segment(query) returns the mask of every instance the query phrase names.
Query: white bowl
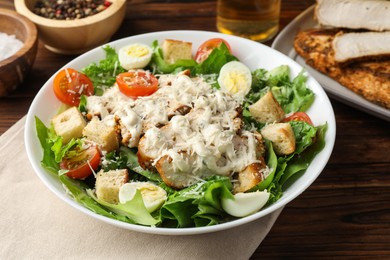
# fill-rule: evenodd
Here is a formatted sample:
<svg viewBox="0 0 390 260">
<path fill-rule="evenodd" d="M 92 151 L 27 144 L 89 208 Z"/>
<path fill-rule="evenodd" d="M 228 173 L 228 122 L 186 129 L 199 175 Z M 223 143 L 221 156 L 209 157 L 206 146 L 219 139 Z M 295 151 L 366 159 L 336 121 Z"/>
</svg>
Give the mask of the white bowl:
<svg viewBox="0 0 390 260">
<path fill-rule="evenodd" d="M 187 228 L 171 228 L 147 227 L 118 221 L 94 213 L 72 199 L 67 195 L 61 183 L 40 165 L 43 153 L 35 129 L 35 116 L 39 117 L 45 124 L 49 124 L 50 120 L 55 114 L 61 103 L 57 100 L 52 89 L 53 75 L 44 85 L 35 98 L 28 112 L 25 131 L 25 141 L 28 156 L 35 171 L 48 188 L 68 204 L 90 216 L 116 226 L 135 231 L 157 234 L 172 235 L 186 235 L 213 232 L 232 228 L 255 220 L 265 216 L 284 206 L 299 195 L 310 186 L 323 170 L 328 161 L 334 146 L 336 131 L 335 116 L 330 101 L 322 88 L 316 80 L 309 76 L 307 84 L 316 96 L 313 104 L 307 112 L 315 125 L 327 123 L 328 127 L 325 138 L 326 144 L 324 148 L 314 159 L 305 173 L 290 186 L 285 191 L 283 195 L 277 202 L 250 216 L 214 226 Z M 285 55 L 277 51 L 259 43 L 238 37 L 213 32 L 197 31 L 164 31 L 139 35 L 126 38 L 109 43 L 109 45 L 117 49 L 131 43 L 143 43 L 149 45 L 155 40 L 161 41 L 168 38 L 193 42 L 194 53 L 201 43 L 211 38 L 220 37 L 228 41 L 236 57 L 252 69 L 259 68 L 272 69 L 283 64 L 290 66 L 293 77 L 302 71 L 302 67 Z M 98 47 L 78 57 L 64 66 L 78 69 L 82 69 L 90 63 L 105 58 L 105 53 L 102 48 Z"/>
</svg>

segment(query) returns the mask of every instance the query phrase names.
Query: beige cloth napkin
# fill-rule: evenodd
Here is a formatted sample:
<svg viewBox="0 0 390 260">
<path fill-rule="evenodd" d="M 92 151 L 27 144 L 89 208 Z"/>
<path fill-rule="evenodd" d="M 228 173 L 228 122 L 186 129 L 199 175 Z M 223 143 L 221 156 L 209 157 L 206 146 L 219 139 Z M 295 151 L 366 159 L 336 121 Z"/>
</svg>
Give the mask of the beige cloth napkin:
<svg viewBox="0 0 390 260">
<path fill-rule="evenodd" d="M 252 255 L 269 231 L 276 220 L 281 210 L 275 212 L 268 216 L 246 225 L 231 229 L 207 234 L 187 236 L 165 236 L 140 233 L 119 228 L 92 218 L 78 211 L 61 200 L 42 183 L 31 167 L 25 151 L 23 134 L 25 121 L 24 117 L 0 137 L 0 259 L 145 259 L 248 259 Z"/>
</svg>

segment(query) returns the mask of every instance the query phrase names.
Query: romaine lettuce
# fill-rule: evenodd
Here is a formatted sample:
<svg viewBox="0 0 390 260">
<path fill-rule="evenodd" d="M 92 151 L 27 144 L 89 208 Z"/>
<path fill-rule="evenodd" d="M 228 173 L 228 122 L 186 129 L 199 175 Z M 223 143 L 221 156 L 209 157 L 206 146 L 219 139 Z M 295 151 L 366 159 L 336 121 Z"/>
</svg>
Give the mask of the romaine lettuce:
<svg viewBox="0 0 390 260">
<path fill-rule="evenodd" d="M 199 64 L 193 59 L 185 60 L 179 60 L 172 64 L 166 63 L 163 56 L 163 52 L 157 40 L 152 43 L 153 51 L 152 61 L 150 65 L 153 71 L 157 73 L 173 73 L 182 71 L 188 68 L 191 72 L 191 75 L 209 75 L 213 74 L 218 75 L 221 68 L 224 64 L 230 61 L 237 60 L 230 52 L 227 46 L 223 43 L 212 51 L 206 60 Z"/>
<path fill-rule="evenodd" d="M 95 95 L 102 95 L 105 89 L 112 86 L 116 80 L 116 76 L 121 73 L 127 71 L 120 66 L 119 59 L 116 50 L 108 45 L 102 48 L 104 49 L 106 56 L 106 58 L 99 61 L 99 63 L 91 63 L 81 71 L 86 75 L 92 80 L 95 92 Z"/>
<path fill-rule="evenodd" d="M 196 64 L 195 60 L 191 59 L 187 60 L 180 60 L 173 64 L 171 64 L 167 63 L 164 59 L 162 50 L 157 40 L 152 43 L 152 47 L 153 51 L 152 60 L 150 64 L 150 66 L 154 72 L 155 73 L 172 73 L 182 71 L 193 67 L 197 65 Z"/>
<path fill-rule="evenodd" d="M 52 147 L 54 143 L 52 138 L 50 138 L 51 132 L 39 118 L 35 116 L 36 129 L 38 138 L 40 142 L 41 146 L 43 150 L 43 157 L 41 161 L 41 165 L 50 172 L 56 174 L 57 174 L 59 169 L 59 165 L 55 158 L 55 154 L 52 149 Z M 62 140 L 61 143 L 62 145 Z"/>
<path fill-rule="evenodd" d="M 225 177 L 215 176 L 209 180 L 195 184 L 182 190 L 176 192 L 170 195 L 167 201 L 161 208 L 161 218 L 163 222 L 169 223 L 170 226 L 177 227 L 187 227 L 203 225 L 211 225 L 219 223 L 224 219 L 229 217 L 226 213 L 224 213 L 220 204 L 221 197 L 228 198 L 234 198 L 230 191 L 232 188 L 229 178 Z"/>
<path fill-rule="evenodd" d="M 250 92 L 247 96 L 247 100 L 252 104 L 262 97 L 266 92 L 271 91 L 275 98 L 280 104 L 285 112 L 286 113 L 301 111 L 306 111 L 314 101 L 314 94 L 306 85 L 307 76 L 301 71 L 292 81 L 290 78 L 290 68 L 286 65 L 281 65 L 268 72 L 263 69 L 258 69 L 252 72 L 252 88 Z"/>
</svg>

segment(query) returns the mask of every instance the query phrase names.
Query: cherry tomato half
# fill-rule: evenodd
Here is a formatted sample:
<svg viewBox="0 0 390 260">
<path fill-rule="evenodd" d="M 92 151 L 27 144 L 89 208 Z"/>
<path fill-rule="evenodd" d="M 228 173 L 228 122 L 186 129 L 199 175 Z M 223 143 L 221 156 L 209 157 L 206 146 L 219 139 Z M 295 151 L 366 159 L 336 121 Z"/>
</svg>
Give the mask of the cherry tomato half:
<svg viewBox="0 0 390 260">
<path fill-rule="evenodd" d="M 307 123 L 311 125 L 313 125 L 313 124 L 309 116 L 304 112 L 296 112 L 294 113 L 283 120 L 283 122 L 296 121 L 302 121 Z"/>
<path fill-rule="evenodd" d="M 152 74 L 148 72 L 140 71 L 130 71 L 122 73 L 117 76 L 116 81 L 121 92 L 130 97 L 135 98 L 142 96 L 147 96 L 153 94 L 158 88 L 158 81 L 156 77 Z"/>
<path fill-rule="evenodd" d="M 68 170 L 69 171 L 65 174 L 69 177 L 75 179 L 79 179 L 83 180 L 92 174 L 92 169 L 95 170 L 97 169 L 100 163 L 100 158 L 101 158 L 99 150 L 96 145 L 85 143 L 81 148 L 78 146 L 74 149 L 67 152 L 67 153 L 60 164 L 60 168 L 64 170 Z"/>
<path fill-rule="evenodd" d="M 195 59 L 197 63 L 200 63 L 204 61 L 209 56 L 213 49 L 214 49 L 220 46 L 222 42 L 228 47 L 230 54 L 231 52 L 231 48 L 227 41 L 221 38 L 213 38 L 206 41 L 199 47 L 195 56 Z"/>
<path fill-rule="evenodd" d="M 80 96 L 83 95 L 89 96 L 94 94 L 93 82 L 85 75 L 81 73 L 76 70 L 69 68 L 67 68 L 60 71 L 55 77 L 53 86 L 54 92 L 57 98 L 64 103 L 68 105 L 74 106 L 78 106 L 80 102 Z"/>
</svg>

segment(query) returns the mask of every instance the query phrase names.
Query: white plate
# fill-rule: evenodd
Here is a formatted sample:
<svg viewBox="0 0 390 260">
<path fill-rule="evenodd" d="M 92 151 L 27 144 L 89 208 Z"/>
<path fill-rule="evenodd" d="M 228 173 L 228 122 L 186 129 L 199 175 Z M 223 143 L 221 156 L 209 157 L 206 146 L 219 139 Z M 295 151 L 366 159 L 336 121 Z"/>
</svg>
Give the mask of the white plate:
<svg viewBox="0 0 390 260">
<path fill-rule="evenodd" d="M 313 5 L 298 16 L 287 26 L 283 29 L 275 39 L 272 45 L 273 48 L 287 55 L 306 69 L 312 76 L 316 78 L 328 94 L 333 98 L 350 106 L 380 118 L 390 121 L 390 110 L 370 102 L 337 82 L 329 77 L 306 64 L 304 59 L 296 53 L 293 46 L 294 38 L 299 31 L 315 27 L 319 27 L 316 21 L 313 20 L 314 14 L 314 9 L 315 5 Z"/>
<path fill-rule="evenodd" d="M 56 112 L 60 105 L 52 90 L 53 75 L 44 85 L 35 98 L 28 112 L 25 131 L 25 138 L 27 153 L 33 167 L 37 174 L 47 187 L 68 204 L 90 216 L 110 224 L 131 230 L 149 233 L 171 235 L 184 235 L 205 233 L 217 231 L 235 227 L 250 222 L 266 215 L 285 205 L 304 191 L 319 175 L 327 163 L 334 145 L 336 129 L 334 113 L 330 102 L 322 87 L 310 76 L 308 80 L 308 86 L 314 91 L 316 98 L 308 113 L 316 125 L 328 123 L 328 129 L 326 135 L 326 146 L 316 157 L 304 175 L 286 190 L 282 198 L 274 204 L 257 213 L 250 216 L 226 223 L 208 227 L 174 229 L 170 228 L 156 228 L 130 224 L 111 219 L 94 213 L 68 197 L 61 183 L 54 177 L 41 167 L 40 162 L 42 158 L 42 150 L 36 134 L 34 117 L 38 116 L 45 124 L 49 124 L 51 118 Z M 208 39 L 218 37 L 226 39 L 230 44 L 235 55 L 252 69 L 259 68 L 271 69 L 282 64 L 289 65 L 294 76 L 301 71 L 302 67 L 283 54 L 264 45 L 245 39 L 213 32 L 195 31 L 165 31 L 134 36 L 112 42 L 108 44 L 117 49 L 122 46 L 132 43 L 142 43 L 150 45 L 155 40 L 161 41 L 167 38 L 182 40 L 193 42 L 193 48 L 194 52 L 201 43 Z M 104 51 L 99 47 L 80 56 L 64 66 L 80 69 L 105 57 Z"/>
</svg>

